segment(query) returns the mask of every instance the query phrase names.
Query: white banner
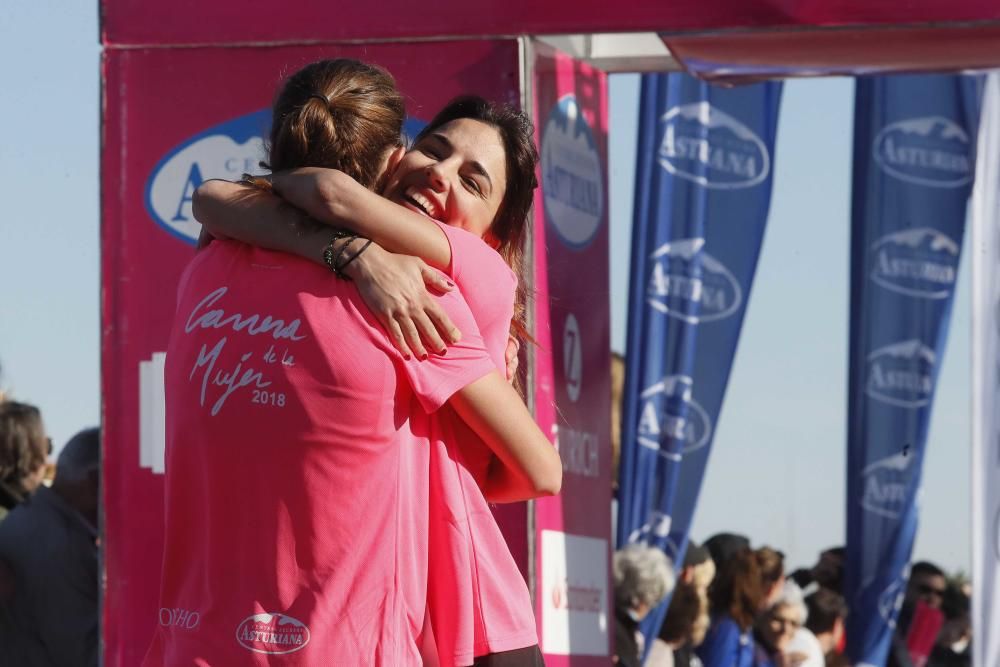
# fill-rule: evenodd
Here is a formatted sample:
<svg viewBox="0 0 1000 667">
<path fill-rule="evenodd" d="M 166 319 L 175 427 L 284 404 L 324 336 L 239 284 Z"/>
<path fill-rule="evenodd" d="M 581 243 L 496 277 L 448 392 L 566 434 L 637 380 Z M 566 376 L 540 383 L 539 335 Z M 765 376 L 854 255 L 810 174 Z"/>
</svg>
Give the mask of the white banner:
<svg viewBox="0 0 1000 667">
<path fill-rule="evenodd" d="M 972 288 L 972 420 L 972 449 L 973 621 L 973 666 L 978 667 L 1000 667 L 1000 71 L 987 76 L 980 123 L 976 175 L 971 212 Z"/>
</svg>

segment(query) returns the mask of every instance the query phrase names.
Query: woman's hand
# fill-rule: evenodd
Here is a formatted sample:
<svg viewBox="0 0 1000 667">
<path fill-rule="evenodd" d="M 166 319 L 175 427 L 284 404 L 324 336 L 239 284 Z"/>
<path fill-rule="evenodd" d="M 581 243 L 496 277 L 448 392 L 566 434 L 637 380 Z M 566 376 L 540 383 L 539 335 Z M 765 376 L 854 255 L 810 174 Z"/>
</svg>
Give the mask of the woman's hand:
<svg viewBox="0 0 1000 667">
<path fill-rule="evenodd" d="M 509 383 L 513 383 L 516 376 L 519 363 L 519 359 L 520 341 L 514 335 L 510 335 L 505 353 L 506 371 L 506 378 Z"/>
<path fill-rule="evenodd" d="M 444 311 L 428 292 L 429 287 L 444 292 L 454 289 L 454 284 L 419 258 L 387 252 L 373 243 L 359 258 L 347 267 L 346 272 L 357 284 L 362 299 L 386 330 L 397 349 L 408 359 L 411 354 L 422 359 L 428 356 L 426 347 L 440 354 L 446 351 L 445 341 L 452 344 L 461 340 L 461 334 Z"/>
</svg>

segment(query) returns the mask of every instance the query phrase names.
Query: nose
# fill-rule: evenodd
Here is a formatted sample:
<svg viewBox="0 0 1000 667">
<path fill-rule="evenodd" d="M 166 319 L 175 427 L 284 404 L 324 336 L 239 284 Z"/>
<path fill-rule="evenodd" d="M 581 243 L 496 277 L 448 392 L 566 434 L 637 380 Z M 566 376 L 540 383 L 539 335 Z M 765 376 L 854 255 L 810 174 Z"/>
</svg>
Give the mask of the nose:
<svg viewBox="0 0 1000 667">
<path fill-rule="evenodd" d="M 431 189 L 437 192 L 442 192 L 446 189 L 447 181 L 440 162 L 436 162 L 427 166 L 426 171 L 427 179 Z"/>
</svg>

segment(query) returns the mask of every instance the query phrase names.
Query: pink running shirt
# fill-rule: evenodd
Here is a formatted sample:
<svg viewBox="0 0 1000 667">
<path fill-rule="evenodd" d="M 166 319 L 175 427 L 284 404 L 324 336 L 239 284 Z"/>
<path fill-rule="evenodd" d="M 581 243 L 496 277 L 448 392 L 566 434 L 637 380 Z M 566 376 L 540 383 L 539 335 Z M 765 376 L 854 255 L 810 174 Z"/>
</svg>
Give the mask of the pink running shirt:
<svg viewBox="0 0 1000 667">
<path fill-rule="evenodd" d="M 538 643 L 534 614 L 528 589 L 481 491 L 492 452 L 447 405 L 431 416 L 429 598 L 430 610 L 441 666 L 471 665 L 475 656 L 527 647 Z M 441 225 L 452 247 L 450 274 L 468 303 L 497 370 L 505 376 L 505 354 L 513 312 L 517 277 L 500 256 L 479 237 L 458 228 Z"/>
<path fill-rule="evenodd" d="M 427 498 L 427 411 L 435 411 L 457 390 L 494 370 L 467 307 L 458 293 L 442 296 L 439 302 L 463 333 L 462 342 L 430 360 L 404 362 L 359 297 L 355 286 L 304 260 L 231 242 L 214 242 L 194 259 L 183 276 L 165 370 L 167 423 L 166 541 L 158 628 L 144 664 L 213 666 L 256 665 L 306 666 L 353 665 L 403 667 L 421 664 L 417 646 L 426 608 Z"/>
</svg>

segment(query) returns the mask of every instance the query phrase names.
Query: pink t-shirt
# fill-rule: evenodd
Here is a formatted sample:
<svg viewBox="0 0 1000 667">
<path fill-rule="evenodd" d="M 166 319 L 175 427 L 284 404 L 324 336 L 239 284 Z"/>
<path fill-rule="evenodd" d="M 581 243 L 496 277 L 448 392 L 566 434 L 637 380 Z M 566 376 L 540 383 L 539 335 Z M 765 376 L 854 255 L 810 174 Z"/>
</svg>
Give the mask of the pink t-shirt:
<svg viewBox="0 0 1000 667">
<path fill-rule="evenodd" d="M 417 645 L 426 609 L 426 581 L 429 412 L 436 410 L 457 390 L 494 370 L 467 306 L 457 292 L 440 298 L 441 305 L 464 334 L 461 343 L 426 361 L 403 361 L 359 297 L 355 286 L 304 260 L 231 242 L 214 242 L 194 259 L 183 276 L 165 370 L 167 428 L 166 541 L 158 625 L 145 665 L 293 665 L 298 666 L 361 665 L 408 666 L 421 664 Z"/>
<path fill-rule="evenodd" d="M 493 453 L 447 405 L 431 416 L 429 598 L 434 633 L 442 667 L 472 664 L 474 657 L 538 644 L 534 615 L 527 587 L 480 489 Z M 460 229 L 442 225 L 452 247 L 451 275 L 469 305 L 494 364 L 501 374 L 505 374 L 505 353 L 513 311 L 517 277 L 498 254 L 478 237 Z"/>
</svg>

